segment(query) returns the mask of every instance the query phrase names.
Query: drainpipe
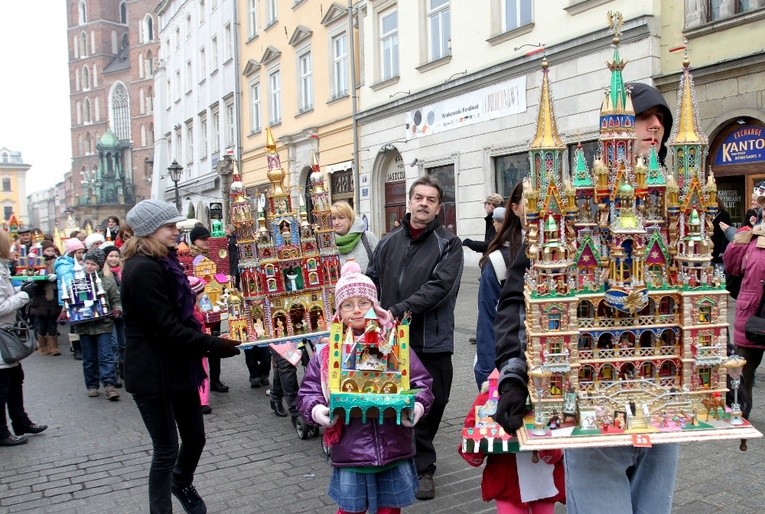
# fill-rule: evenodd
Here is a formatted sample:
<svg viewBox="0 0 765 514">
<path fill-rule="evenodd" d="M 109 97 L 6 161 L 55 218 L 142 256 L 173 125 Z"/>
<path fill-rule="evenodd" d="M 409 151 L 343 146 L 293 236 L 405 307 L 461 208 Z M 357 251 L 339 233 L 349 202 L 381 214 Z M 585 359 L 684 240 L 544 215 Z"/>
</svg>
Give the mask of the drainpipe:
<svg viewBox="0 0 765 514">
<path fill-rule="evenodd" d="M 354 25 L 354 15 L 353 0 L 348 0 L 348 9 L 349 51 L 351 74 L 350 72 L 351 82 L 352 132 L 353 142 L 353 167 L 352 174 L 354 185 L 354 211 L 359 212 L 360 191 L 359 186 L 359 177 L 360 171 L 359 154 L 358 127 L 356 118 L 357 112 L 357 83 L 355 69 L 355 48 Z"/>
</svg>

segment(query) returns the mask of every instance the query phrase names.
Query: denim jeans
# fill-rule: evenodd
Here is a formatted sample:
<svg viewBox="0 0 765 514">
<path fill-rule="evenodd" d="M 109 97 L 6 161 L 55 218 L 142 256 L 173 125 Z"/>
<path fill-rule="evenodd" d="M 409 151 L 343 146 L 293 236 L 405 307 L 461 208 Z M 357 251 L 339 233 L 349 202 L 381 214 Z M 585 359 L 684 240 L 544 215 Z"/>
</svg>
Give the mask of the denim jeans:
<svg viewBox="0 0 765 514">
<path fill-rule="evenodd" d="M 206 442 L 204 426 L 198 390 L 192 387 L 172 392 L 170 398 L 159 395 L 134 395 L 134 399 L 143 419 L 153 443 L 153 454 L 148 483 L 150 509 L 151 514 L 172 512 L 171 490 L 173 485 L 183 488 L 192 484 L 196 469 Z M 181 444 L 179 450 L 178 434 L 180 434 Z"/>
<path fill-rule="evenodd" d="M 98 389 L 99 382 L 105 386 L 116 384 L 117 380 L 112 341 L 112 332 L 94 335 L 86 334 L 80 334 L 80 343 L 82 347 L 83 361 L 83 370 L 85 382 L 87 389 Z"/>
<path fill-rule="evenodd" d="M 569 514 L 630 514 L 669 514 L 671 510 L 679 451 L 679 444 L 659 444 L 649 448 L 619 447 L 589 448 L 565 450 L 564 457 L 567 502 L 566 509 Z"/>
<path fill-rule="evenodd" d="M 18 365 L 7 368 L 0 369 L 0 438 L 5 438 L 11 435 L 7 425 L 6 410 L 6 406 L 13 427 L 15 431 L 29 427 L 32 423 L 27 414 L 24 407 L 23 390 L 24 373 L 20 363 Z"/>
</svg>

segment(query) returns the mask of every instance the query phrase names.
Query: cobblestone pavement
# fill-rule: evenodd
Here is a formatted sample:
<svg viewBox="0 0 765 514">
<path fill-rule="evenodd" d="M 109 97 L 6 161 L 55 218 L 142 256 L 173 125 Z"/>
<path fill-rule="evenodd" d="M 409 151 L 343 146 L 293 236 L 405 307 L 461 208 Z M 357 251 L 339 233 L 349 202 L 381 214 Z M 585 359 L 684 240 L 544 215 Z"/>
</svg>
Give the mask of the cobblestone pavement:
<svg viewBox="0 0 765 514">
<path fill-rule="evenodd" d="M 125 513 L 148 512 L 147 481 L 151 444 L 133 400 L 123 392 L 120 402 L 108 402 L 105 397 L 87 398 L 80 364 L 65 351 L 63 357 L 32 356 L 24 361 L 26 405 L 33 421 L 50 425 L 45 433 L 30 438 L 29 444 L 12 448 L 0 448 L 0 513 L 29 511 L 40 512 Z M 250 389 L 243 356 L 224 360 L 222 378 L 232 389 L 228 394 L 212 393 L 213 414 L 206 416 L 207 443 L 194 483 L 207 503 L 209 512 L 268 513 L 336 512 L 326 492 L 330 470 L 318 439 L 299 440 L 288 419 L 274 417 L 263 389 Z M 455 376 L 451 399 L 435 443 L 439 454 L 436 480 L 437 494 L 435 500 L 417 503 L 405 511 L 415 513 L 453 512 L 458 513 L 494 512 L 493 505 L 482 502 L 480 492 L 480 469 L 469 468 L 456 453 L 462 419 L 476 392 L 472 371 L 474 348 L 467 340 L 474 335 L 478 273 L 474 267 L 464 272 L 457 310 L 456 349 L 454 360 Z M 736 441 L 683 444 L 673 512 L 699 514 L 715 512 L 762 512 L 765 498 L 765 454 L 765 440 L 750 440 L 748 452 L 740 452 Z M 765 429 L 763 377 L 760 373 L 755 391 L 755 406 L 752 421 L 759 429 Z M 183 511 L 174 499 L 175 512 Z M 566 512 L 560 504 L 555 512 Z"/>
</svg>

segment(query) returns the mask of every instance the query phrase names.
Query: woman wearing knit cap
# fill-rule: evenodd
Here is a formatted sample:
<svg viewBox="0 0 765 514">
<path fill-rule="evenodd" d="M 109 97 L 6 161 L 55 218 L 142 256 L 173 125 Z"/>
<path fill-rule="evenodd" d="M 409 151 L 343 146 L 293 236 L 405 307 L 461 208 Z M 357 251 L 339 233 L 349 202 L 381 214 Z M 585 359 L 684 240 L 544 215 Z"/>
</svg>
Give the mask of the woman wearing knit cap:
<svg viewBox="0 0 765 514">
<path fill-rule="evenodd" d="M 118 384 L 112 339 L 113 325 L 113 319 L 121 317 L 122 309 L 119 290 L 113 278 L 104 274 L 102 270 L 105 263 L 105 257 L 103 251 L 98 248 L 91 248 L 83 257 L 83 267 L 87 276 L 95 275 L 100 279 L 110 310 L 107 315 L 74 325 L 74 330 L 80 337 L 84 378 L 89 397 L 97 397 L 99 393 L 99 383 L 104 385 L 106 397 L 111 401 L 117 401 L 120 397 L 116 389 Z"/>
<path fill-rule="evenodd" d="M 90 250 L 91 248 L 98 247 L 105 242 L 105 238 L 103 234 L 95 232 L 85 238 L 84 244 L 87 250 Z"/>
<path fill-rule="evenodd" d="M 205 355 L 228 357 L 240 354 L 235 341 L 204 334 L 193 313 L 195 298 L 176 253 L 176 243 L 179 232 L 175 224 L 185 219 L 172 204 L 158 200 L 143 200 L 129 211 L 125 220 L 135 234 L 123 246 L 122 296 L 127 336 L 124 374 L 126 391 L 132 394 L 152 439 L 154 452 L 149 477 L 149 500 L 151 513 L 172 512 L 171 492 L 177 497 L 187 512 L 206 513 L 205 503 L 192 485 L 195 471 L 205 444 L 204 422 L 197 388 L 205 377 L 200 358 Z M 178 447 L 178 433 L 183 443 Z"/>
</svg>

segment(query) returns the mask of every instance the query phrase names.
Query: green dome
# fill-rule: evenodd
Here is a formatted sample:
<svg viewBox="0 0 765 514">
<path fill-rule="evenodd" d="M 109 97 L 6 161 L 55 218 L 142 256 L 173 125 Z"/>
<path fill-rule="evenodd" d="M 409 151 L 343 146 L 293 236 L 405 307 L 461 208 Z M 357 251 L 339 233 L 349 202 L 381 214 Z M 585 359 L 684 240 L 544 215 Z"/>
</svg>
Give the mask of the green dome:
<svg viewBox="0 0 765 514">
<path fill-rule="evenodd" d="M 694 226 L 699 226 L 701 223 L 698 213 L 696 209 L 693 209 L 690 216 L 689 221 L 689 225 Z"/>
<path fill-rule="evenodd" d="M 106 147 L 116 147 L 118 140 L 116 136 L 110 129 L 106 129 L 108 130 L 101 136 L 100 141 L 101 146 Z"/>
<path fill-rule="evenodd" d="M 552 215 L 549 215 L 545 222 L 545 231 L 556 231 L 558 230 L 558 226 L 555 219 Z"/>
<path fill-rule="evenodd" d="M 624 182 L 619 186 L 618 191 L 618 196 L 621 197 L 630 197 L 634 196 L 634 190 L 632 186 L 628 183 Z"/>
</svg>

